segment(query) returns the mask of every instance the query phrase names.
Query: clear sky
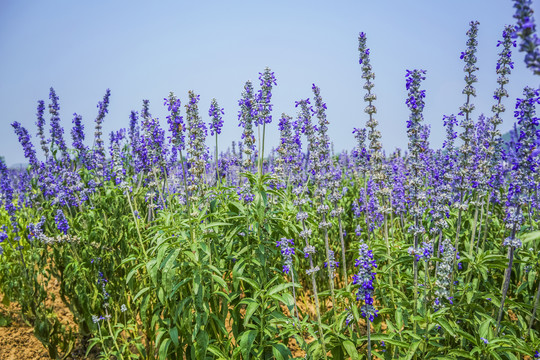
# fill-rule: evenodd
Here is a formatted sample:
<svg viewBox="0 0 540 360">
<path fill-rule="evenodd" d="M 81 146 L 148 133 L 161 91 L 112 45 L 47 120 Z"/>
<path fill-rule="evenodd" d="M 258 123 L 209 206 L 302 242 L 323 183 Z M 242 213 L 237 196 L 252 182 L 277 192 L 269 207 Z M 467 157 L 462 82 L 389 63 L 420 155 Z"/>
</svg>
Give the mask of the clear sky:
<svg viewBox="0 0 540 360">
<path fill-rule="evenodd" d="M 277 84 L 273 91 L 274 119 L 267 134 L 267 148 L 277 145 L 279 137 L 277 122 L 282 112 L 296 117 L 295 101 L 312 96 L 311 83 L 317 84 L 328 107 L 329 135 L 337 151 L 354 147 L 353 127 L 364 127 L 367 118 L 364 109 L 361 69 L 358 63 L 358 32 L 366 31 L 375 79 L 377 115 L 385 151 L 407 147 L 406 124 L 408 110 L 405 104 L 405 69 L 427 69 L 425 120 L 431 127 L 431 147 L 440 148 L 445 135 L 441 120 L 444 114 L 457 114 L 466 96 L 461 94 L 464 84 L 463 62 L 458 58 L 465 47 L 467 26 L 471 20 L 479 20 L 478 77 L 475 118 L 481 113 L 490 114 L 496 82 L 497 43 L 505 25 L 514 23 L 512 0 L 458 0 L 320 1 L 316 0 L 232 1 L 78 1 L 0 0 L 0 156 L 4 156 L 8 165 L 25 162 L 24 155 L 10 124 L 17 120 L 30 131 L 36 149 L 41 156 L 35 128 L 37 99 L 48 100 L 49 88 L 54 87 L 60 99 L 60 113 L 67 143 L 71 144 L 70 132 L 74 111 L 83 116 L 87 144 L 92 145 L 97 102 L 101 100 L 107 88 L 111 89 L 109 113 L 104 122 L 104 134 L 128 126 L 130 110 L 140 110 L 143 99 L 150 99 L 150 111 L 167 129 L 163 99 L 173 90 L 185 105 L 188 89 L 201 95 L 200 107 L 203 118 L 207 121 L 210 102 L 214 96 L 225 110 L 224 130 L 220 138 L 221 149 L 240 139 L 241 130 L 238 126 L 238 102 L 246 80 L 252 80 L 258 86 L 258 74 L 268 65 L 275 73 Z M 522 53 L 514 52 L 516 67 L 510 76 L 509 95 L 502 131 L 510 130 L 513 122 L 512 111 L 516 96 L 520 98 L 524 86 L 538 86 L 540 79 L 525 67 Z M 536 20 L 540 21 L 540 0 L 534 0 Z M 213 141 L 207 141 L 213 151 Z"/>
</svg>

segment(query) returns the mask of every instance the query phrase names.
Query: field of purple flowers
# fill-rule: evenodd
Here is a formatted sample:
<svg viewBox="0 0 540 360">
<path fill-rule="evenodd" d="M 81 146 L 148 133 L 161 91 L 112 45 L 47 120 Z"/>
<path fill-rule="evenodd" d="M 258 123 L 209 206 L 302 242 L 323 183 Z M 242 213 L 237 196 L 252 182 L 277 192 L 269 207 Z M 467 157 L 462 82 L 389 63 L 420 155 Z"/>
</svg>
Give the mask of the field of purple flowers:
<svg viewBox="0 0 540 360">
<path fill-rule="evenodd" d="M 540 104 L 540 89 L 527 86 L 514 102 L 506 89 L 514 67 L 513 50 L 526 52 L 525 62 L 535 75 L 540 75 L 540 39 L 536 36 L 530 1 L 515 1 L 517 25 L 506 26 L 498 43 L 499 61 L 493 66 L 498 85 L 489 115 L 480 114 L 474 105 L 478 21 L 470 23 L 461 57 L 465 65 L 464 102 L 457 113 L 441 117 L 448 135 L 441 149 L 430 148 L 430 128 L 423 120 L 425 70 L 407 70 L 405 75 L 406 103 L 411 112 L 407 122 L 408 150 L 383 153 L 376 115 L 375 77 L 365 32 L 358 35 L 367 127 L 352 130 L 358 146 L 336 154 L 327 133 L 329 123 L 321 90 L 314 83 L 311 98 L 296 100 L 297 116 L 272 116 L 272 89 L 278 82 L 269 67 L 259 74 L 260 84 L 246 82 L 239 102 L 238 121 L 243 130 L 241 139 L 227 148 L 218 142 L 225 112 L 214 98 L 208 111 L 199 109 L 199 96 L 191 91 L 183 103 L 173 92 L 163 101 L 169 112 L 166 131 L 152 115 L 149 102 L 144 99 L 141 112 L 131 111 L 129 127 L 111 133 L 106 148 L 102 126 L 109 104 L 110 90 L 99 103 L 92 148 L 86 145 L 81 116 L 74 114 L 71 131 L 72 147 L 68 147 L 60 121 L 59 96 L 50 88 L 47 133 L 44 101 L 37 101 L 37 145 L 31 142 L 29 131 L 16 121 L 12 125 L 30 165 L 24 170 L 8 169 L 0 157 L 0 292 L 3 304 L 17 303 L 21 314 L 54 360 L 69 357 L 75 339 L 82 339 L 87 351 L 108 359 L 291 359 L 301 353 L 307 359 L 505 359 L 540 358 L 540 323 L 536 321 L 540 292 L 540 173 L 540 134 L 536 106 Z M 60 298 L 75 318 L 76 331 L 60 321 L 49 304 L 48 283 L 57 279 Z M 266 127 L 277 123 L 282 137 L 277 149 L 265 149 Z M 498 128 L 503 121 L 515 123 L 509 141 L 504 141 Z M 215 138 L 215 152 L 206 146 L 208 136 Z M 0 324 L 10 323 L 0 316 Z"/>
</svg>

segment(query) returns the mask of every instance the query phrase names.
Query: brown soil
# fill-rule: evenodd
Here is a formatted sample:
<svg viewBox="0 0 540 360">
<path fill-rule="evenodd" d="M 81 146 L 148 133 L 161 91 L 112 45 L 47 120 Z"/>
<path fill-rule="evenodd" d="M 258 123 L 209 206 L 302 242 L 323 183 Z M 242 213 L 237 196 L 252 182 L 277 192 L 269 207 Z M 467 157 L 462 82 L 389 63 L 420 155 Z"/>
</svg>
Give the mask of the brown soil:
<svg viewBox="0 0 540 360">
<path fill-rule="evenodd" d="M 0 318 L 8 319 L 9 323 L 4 326 L 0 326 L 0 359 L 5 360 L 23 360 L 50 359 L 47 349 L 41 343 L 34 335 L 34 331 L 33 327 L 25 322 L 20 315 L 20 309 L 17 304 L 12 303 L 7 307 L 0 303 Z M 50 295 L 46 301 L 46 307 L 52 306 L 56 315 L 63 325 L 71 329 L 75 334 L 77 331 L 77 326 L 74 322 L 72 314 L 64 303 L 60 299 L 58 295 L 59 289 L 59 284 L 55 279 L 48 283 L 47 289 Z M 70 356 L 66 359 L 72 360 L 87 359 L 95 359 L 94 355 L 85 356 L 85 349 L 81 342 L 81 339 L 77 339 Z"/>
</svg>

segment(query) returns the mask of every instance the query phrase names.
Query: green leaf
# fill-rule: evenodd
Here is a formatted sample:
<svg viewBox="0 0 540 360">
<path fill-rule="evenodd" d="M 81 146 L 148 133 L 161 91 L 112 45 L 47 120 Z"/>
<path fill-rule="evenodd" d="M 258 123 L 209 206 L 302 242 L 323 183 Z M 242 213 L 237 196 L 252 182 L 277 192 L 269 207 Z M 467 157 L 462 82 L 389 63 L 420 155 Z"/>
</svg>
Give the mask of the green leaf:
<svg viewBox="0 0 540 360">
<path fill-rule="evenodd" d="M 196 349 L 197 359 L 205 359 L 206 357 L 206 353 L 208 349 L 209 339 L 208 333 L 205 331 L 200 331 L 197 336 L 196 343 Z"/>
<path fill-rule="evenodd" d="M 212 274 L 212 279 L 219 284 L 222 288 L 227 289 L 228 287 L 225 281 L 220 277 L 214 274 Z"/>
<path fill-rule="evenodd" d="M 254 313 L 257 309 L 259 307 L 259 303 L 255 301 L 252 302 L 251 301 L 247 307 L 246 312 L 244 319 L 243 325 L 246 327 L 249 322 L 249 320 Z"/>
<path fill-rule="evenodd" d="M 168 357 L 168 349 L 171 343 L 171 339 L 170 338 L 166 338 L 161 344 L 159 350 L 159 360 L 166 360 Z"/>
<path fill-rule="evenodd" d="M 396 324 L 398 331 L 402 331 L 401 330 L 403 327 L 403 313 L 401 308 L 397 308 L 395 312 L 395 316 Z"/>
<path fill-rule="evenodd" d="M 447 322 L 447 320 L 441 317 L 440 317 L 435 320 L 437 324 L 439 324 L 446 332 L 452 336 L 456 336 L 456 334 L 454 330 L 451 325 Z"/>
<path fill-rule="evenodd" d="M 133 302 L 134 302 L 141 296 L 145 293 L 150 290 L 150 287 L 146 287 L 142 289 L 135 295 L 134 299 L 133 297 Z"/>
<path fill-rule="evenodd" d="M 249 330 L 242 333 L 239 340 L 239 343 L 242 355 L 245 360 L 249 360 L 250 359 L 251 351 L 253 344 L 257 334 L 257 330 Z"/>
<path fill-rule="evenodd" d="M 169 330 L 169 334 L 172 341 L 174 343 L 175 347 L 177 347 L 179 346 L 178 333 L 178 328 L 175 326 Z"/>
<path fill-rule="evenodd" d="M 472 356 L 471 356 L 469 352 L 462 350 L 451 350 L 449 353 L 449 355 L 455 355 L 463 358 L 472 359 L 474 360 L 475 358 Z"/>
<path fill-rule="evenodd" d="M 408 351 L 406 360 L 411 360 L 415 354 L 421 342 L 422 341 L 413 341 Z"/>
<path fill-rule="evenodd" d="M 224 353 L 216 346 L 212 344 L 208 346 L 208 352 L 209 352 L 214 355 L 220 360 L 222 359 L 226 359 L 226 357 Z"/>
<path fill-rule="evenodd" d="M 268 291 L 267 295 L 270 296 L 271 296 L 276 293 L 284 290 L 293 285 L 292 283 L 282 283 L 284 284 L 279 284 L 273 287 Z"/>
<path fill-rule="evenodd" d="M 342 343 L 342 344 L 345 349 L 345 350 L 352 360 L 357 360 L 359 359 L 358 355 L 358 351 L 355 346 L 350 340 L 347 340 Z"/>
<path fill-rule="evenodd" d="M 292 354 L 290 350 L 283 344 L 279 343 L 276 343 L 272 344 L 272 352 L 276 360 L 286 360 L 292 358 Z"/>
</svg>

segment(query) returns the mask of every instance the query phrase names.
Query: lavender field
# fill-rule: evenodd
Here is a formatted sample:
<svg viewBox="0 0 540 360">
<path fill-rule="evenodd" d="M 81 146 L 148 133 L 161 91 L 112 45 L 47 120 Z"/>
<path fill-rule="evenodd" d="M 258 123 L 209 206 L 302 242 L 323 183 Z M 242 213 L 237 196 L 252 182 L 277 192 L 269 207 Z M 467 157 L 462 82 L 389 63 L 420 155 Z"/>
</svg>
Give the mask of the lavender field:
<svg viewBox="0 0 540 360">
<path fill-rule="evenodd" d="M 60 95 L 51 86 L 48 101 L 38 100 L 35 127 L 30 130 L 15 120 L 11 125 L 19 141 L 28 165 L 14 170 L 0 156 L 0 297 L 3 308 L 15 309 L 53 359 L 74 358 L 74 346 L 82 347 L 83 358 L 121 359 L 540 359 L 540 323 L 537 316 L 540 296 L 540 119 L 535 111 L 540 104 L 540 40 L 536 33 L 531 0 L 514 1 L 515 22 L 501 30 L 492 74 L 497 80 L 490 109 L 475 109 L 479 21 L 471 21 L 463 36 L 462 48 L 455 53 L 463 62 L 463 105 L 453 113 L 439 116 L 447 132 L 441 149 L 430 145 L 430 128 L 423 115 L 426 99 L 423 83 L 430 74 L 418 68 L 403 73 L 409 118 L 401 120 L 407 127 L 408 148 L 385 152 L 377 118 L 376 65 L 370 61 L 369 33 L 359 32 L 358 47 L 364 97 L 354 106 L 362 110 L 362 127 L 348 129 L 357 145 L 342 152 L 336 151 L 327 131 L 332 125 L 322 89 L 314 83 L 304 98 L 294 100 L 296 114 L 275 114 L 271 94 L 279 84 L 279 75 L 267 67 L 259 73 L 257 82 L 247 81 L 239 92 L 238 108 L 225 111 L 214 98 L 209 108 L 201 108 L 200 95 L 192 90 L 182 96 L 170 92 L 159 105 L 144 99 L 138 111 L 132 111 L 124 127 L 104 135 L 111 94 L 109 89 L 98 103 L 94 130 L 85 129 L 80 115 L 74 114 L 69 128 L 61 126 Z M 242 136 L 227 144 L 220 137 L 227 114 L 236 112 Z M 514 68 L 529 68 L 531 84 L 516 95 L 508 92 Z M 66 324 L 56 312 L 50 299 L 60 299 L 74 320 Z M 279 146 L 264 146 L 271 126 L 279 129 Z M 152 113 L 154 108 L 167 108 L 166 129 Z M 0 310 L 0 325 L 9 327 L 14 314 Z M 503 123 L 513 124 L 513 131 L 503 136 L 500 130 Z M 515 59 L 521 51 L 526 61 Z"/>
</svg>

